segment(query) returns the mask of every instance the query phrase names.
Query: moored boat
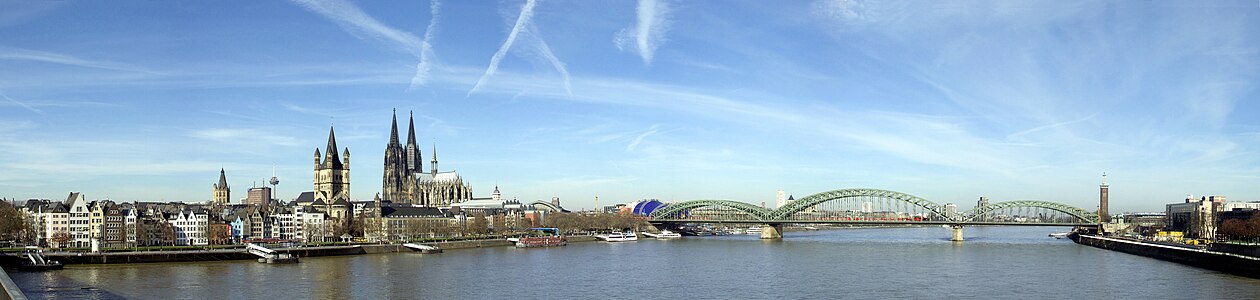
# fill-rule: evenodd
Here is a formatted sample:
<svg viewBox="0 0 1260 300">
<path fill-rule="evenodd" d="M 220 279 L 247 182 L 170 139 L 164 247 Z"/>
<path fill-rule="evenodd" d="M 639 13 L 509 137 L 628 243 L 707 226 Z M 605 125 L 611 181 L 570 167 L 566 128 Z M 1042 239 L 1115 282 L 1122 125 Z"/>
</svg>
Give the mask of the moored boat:
<svg viewBox="0 0 1260 300">
<path fill-rule="evenodd" d="M 763 229 L 759 226 L 754 226 L 749 228 L 743 233 L 750 235 L 752 235 L 761 234 L 762 230 Z"/>
<path fill-rule="evenodd" d="M 28 271 L 59 270 L 64 268 L 64 264 L 55 260 L 49 260 L 42 256 L 42 251 L 37 248 L 39 247 L 27 246 L 22 256 L 24 259 L 18 265 L 18 269 Z"/>
<path fill-rule="evenodd" d="M 614 232 L 604 235 L 597 235 L 596 238 L 608 242 L 616 242 L 637 241 L 639 237 L 632 232 Z"/>
<path fill-rule="evenodd" d="M 668 230 L 662 230 L 658 233 L 642 232 L 643 235 L 654 238 L 661 239 L 667 239 L 680 238 L 683 236 L 679 233 Z"/>
<path fill-rule="evenodd" d="M 518 238 L 510 238 L 508 240 L 514 243 L 516 247 L 526 248 L 531 247 L 542 247 L 563 246 L 567 245 L 567 239 L 559 234 L 559 230 L 556 228 L 531 228 L 531 233 L 530 235 Z"/>
</svg>

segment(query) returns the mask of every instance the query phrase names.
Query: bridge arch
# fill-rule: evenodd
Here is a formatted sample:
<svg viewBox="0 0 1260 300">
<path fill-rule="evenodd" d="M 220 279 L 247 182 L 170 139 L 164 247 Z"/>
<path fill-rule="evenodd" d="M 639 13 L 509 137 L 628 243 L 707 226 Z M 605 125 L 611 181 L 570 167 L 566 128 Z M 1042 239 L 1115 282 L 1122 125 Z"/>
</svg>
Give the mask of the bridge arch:
<svg viewBox="0 0 1260 300">
<path fill-rule="evenodd" d="M 810 208 L 830 201 L 858 197 L 877 197 L 890 199 L 903 202 L 922 209 L 941 219 L 952 221 L 956 220 L 959 216 L 951 216 L 946 213 L 943 206 L 916 196 L 899 192 L 887 190 L 863 188 L 854 188 L 850 189 L 840 189 L 813 194 L 792 202 L 769 213 L 766 219 L 775 220 L 787 220 L 794 214 L 805 211 Z"/>
<path fill-rule="evenodd" d="M 1072 206 L 1064 204 L 1046 201 L 1030 200 L 1018 200 L 995 203 L 983 207 L 979 207 L 963 213 L 963 221 L 969 222 L 993 212 L 1005 209 L 1018 208 L 1042 208 L 1056 211 L 1070 215 L 1082 223 L 1096 223 L 1099 221 L 1097 214 Z"/>
<path fill-rule="evenodd" d="M 652 220 L 660 220 L 675 219 L 694 210 L 705 208 L 711 208 L 729 210 L 742 214 L 746 214 L 750 219 L 747 221 L 761 221 L 765 220 L 770 211 L 761 207 L 744 202 L 725 200 L 690 200 L 671 204 L 653 211 L 650 216 Z"/>
<path fill-rule="evenodd" d="M 541 208 L 549 210 L 553 212 L 569 212 L 569 211 L 561 207 L 551 204 L 553 203 L 542 201 L 536 201 L 528 204 L 528 206 L 535 208 L 539 208 L 541 205 Z"/>
</svg>

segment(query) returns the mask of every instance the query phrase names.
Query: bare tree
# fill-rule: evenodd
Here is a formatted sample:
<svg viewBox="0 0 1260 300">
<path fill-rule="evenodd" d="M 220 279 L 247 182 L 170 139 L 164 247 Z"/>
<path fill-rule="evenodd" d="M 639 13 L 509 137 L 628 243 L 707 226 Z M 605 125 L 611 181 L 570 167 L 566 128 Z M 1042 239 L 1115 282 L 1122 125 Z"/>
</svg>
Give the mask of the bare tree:
<svg viewBox="0 0 1260 300">
<path fill-rule="evenodd" d="M 0 201 L 0 241 L 15 241 L 24 239 L 28 228 L 26 219 L 23 213 L 17 210 L 17 207 L 6 201 Z"/>
<path fill-rule="evenodd" d="M 487 231 L 488 227 L 484 213 L 479 211 L 473 214 L 472 218 L 474 219 L 469 222 L 469 232 L 475 234 L 482 234 Z"/>
<path fill-rule="evenodd" d="M 59 230 L 53 234 L 51 240 L 56 244 L 56 248 L 60 248 L 64 247 L 71 241 L 71 237 L 67 232 L 63 230 Z"/>
</svg>

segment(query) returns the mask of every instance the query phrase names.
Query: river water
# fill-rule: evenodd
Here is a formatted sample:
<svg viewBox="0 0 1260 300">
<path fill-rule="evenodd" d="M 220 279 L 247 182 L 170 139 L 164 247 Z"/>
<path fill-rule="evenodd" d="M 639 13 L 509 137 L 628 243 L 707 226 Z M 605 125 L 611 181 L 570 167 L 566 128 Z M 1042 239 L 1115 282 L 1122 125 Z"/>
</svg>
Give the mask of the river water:
<svg viewBox="0 0 1260 300">
<path fill-rule="evenodd" d="M 30 298 L 242 299 L 396 299 L 615 298 L 619 299 L 918 298 L 1150 299 L 1223 298 L 1251 299 L 1260 294 L 1260 281 L 1072 243 L 1046 236 L 1063 228 L 1023 227 L 966 227 L 966 242 L 951 243 L 947 227 L 911 228 L 851 229 L 787 233 L 782 241 L 759 240 L 756 236 L 690 237 L 678 240 L 649 240 L 612 244 L 600 242 L 574 243 L 566 247 L 525 249 L 505 247 L 455 250 L 440 254 L 397 253 L 353 256 L 302 258 L 301 264 L 269 265 L 250 261 L 72 266 L 60 271 L 33 273 L 9 271 Z"/>
</svg>

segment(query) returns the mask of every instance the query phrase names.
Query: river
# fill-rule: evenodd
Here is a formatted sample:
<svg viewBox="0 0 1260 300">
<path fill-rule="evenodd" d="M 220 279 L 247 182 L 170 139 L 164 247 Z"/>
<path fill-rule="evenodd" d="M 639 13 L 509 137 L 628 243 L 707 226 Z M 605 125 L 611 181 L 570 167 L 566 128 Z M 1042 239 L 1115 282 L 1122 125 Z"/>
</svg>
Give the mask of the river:
<svg viewBox="0 0 1260 300">
<path fill-rule="evenodd" d="M 947 227 L 911 228 L 850 229 L 787 233 L 782 241 L 760 240 L 756 236 L 690 237 L 678 240 L 650 240 L 613 244 L 600 242 L 574 243 L 566 247 L 526 249 L 504 247 L 454 250 L 441 254 L 396 253 L 352 256 L 302 258 L 301 264 L 270 265 L 249 261 L 117 265 L 74 265 L 60 271 L 34 273 L 8 271 L 29 298 L 242 299 L 409 299 L 604 298 L 631 299 L 909 298 L 1162 299 L 1168 298 L 1245 299 L 1260 295 L 1260 280 L 1236 276 L 1072 243 L 1046 236 L 1063 228 L 1027 227 L 966 227 L 966 242 L 951 243 Z"/>
</svg>

